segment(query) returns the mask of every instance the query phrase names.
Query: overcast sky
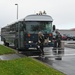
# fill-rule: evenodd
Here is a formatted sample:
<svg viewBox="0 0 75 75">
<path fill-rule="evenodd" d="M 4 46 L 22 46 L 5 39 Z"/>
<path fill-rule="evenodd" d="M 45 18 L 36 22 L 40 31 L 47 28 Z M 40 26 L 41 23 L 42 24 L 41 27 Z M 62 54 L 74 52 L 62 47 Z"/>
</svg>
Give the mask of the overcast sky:
<svg viewBox="0 0 75 75">
<path fill-rule="evenodd" d="M 18 19 L 21 19 L 28 15 L 33 14 L 34 14 L 40 11 L 44 11 L 45 10 L 48 15 L 52 16 L 53 20 L 54 20 L 53 23 L 55 26 L 56 24 L 56 28 L 59 29 L 68 29 L 75 28 L 75 0 L 0 0 L 0 28 L 1 28 L 7 25 L 7 24 L 14 23 L 12 22 L 17 21 L 17 7 L 15 4 L 16 2 L 19 6 L 19 12 L 18 17 L 19 17 Z"/>
</svg>

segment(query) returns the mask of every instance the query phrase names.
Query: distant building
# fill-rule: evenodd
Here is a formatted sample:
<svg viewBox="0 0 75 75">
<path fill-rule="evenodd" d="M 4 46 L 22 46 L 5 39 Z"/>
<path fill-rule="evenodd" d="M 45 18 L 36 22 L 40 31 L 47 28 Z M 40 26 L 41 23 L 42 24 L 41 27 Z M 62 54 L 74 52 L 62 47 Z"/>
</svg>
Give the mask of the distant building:
<svg viewBox="0 0 75 75">
<path fill-rule="evenodd" d="M 70 29 L 73 30 L 75 30 L 75 28 Z"/>
<path fill-rule="evenodd" d="M 73 36 L 75 36 L 75 30 L 70 30 L 64 29 L 66 30 L 62 29 L 64 30 L 57 30 L 61 33 L 59 34 L 69 34 Z"/>
</svg>

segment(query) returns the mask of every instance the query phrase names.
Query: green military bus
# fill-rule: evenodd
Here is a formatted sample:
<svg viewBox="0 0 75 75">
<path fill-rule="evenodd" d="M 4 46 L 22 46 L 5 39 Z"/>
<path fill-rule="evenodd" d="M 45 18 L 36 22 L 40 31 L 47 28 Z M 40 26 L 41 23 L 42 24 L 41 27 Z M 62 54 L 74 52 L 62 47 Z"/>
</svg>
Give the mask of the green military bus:
<svg viewBox="0 0 75 75">
<path fill-rule="evenodd" d="M 22 50 L 27 50 L 33 48 L 35 48 L 37 51 L 37 44 L 36 44 L 38 41 L 38 32 L 40 31 L 44 34 L 45 38 L 45 42 L 46 41 L 48 42 L 44 44 L 45 47 L 49 47 L 53 46 L 52 39 L 52 33 L 53 29 L 52 24 L 53 20 L 51 16 L 44 14 L 32 14 L 34 15 L 29 15 L 22 19 L 18 21 L 8 25 L 2 28 L 1 29 L 1 41 L 5 42 L 4 43 L 4 45 L 11 46 L 11 45 L 17 49 L 19 50 L 24 49 Z"/>
</svg>

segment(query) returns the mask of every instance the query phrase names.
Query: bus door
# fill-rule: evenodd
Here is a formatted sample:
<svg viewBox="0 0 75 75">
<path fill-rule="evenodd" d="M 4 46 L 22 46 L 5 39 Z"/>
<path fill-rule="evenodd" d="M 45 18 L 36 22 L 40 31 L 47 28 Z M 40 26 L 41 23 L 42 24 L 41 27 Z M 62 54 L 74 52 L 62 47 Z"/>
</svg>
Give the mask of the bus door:
<svg viewBox="0 0 75 75">
<path fill-rule="evenodd" d="M 16 46 L 19 50 L 20 49 L 24 48 L 24 36 L 23 23 L 22 22 L 18 22 L 20 23 L 16 24 L 16 36 L 15 34 L 16 38 Z"/>
</svg>

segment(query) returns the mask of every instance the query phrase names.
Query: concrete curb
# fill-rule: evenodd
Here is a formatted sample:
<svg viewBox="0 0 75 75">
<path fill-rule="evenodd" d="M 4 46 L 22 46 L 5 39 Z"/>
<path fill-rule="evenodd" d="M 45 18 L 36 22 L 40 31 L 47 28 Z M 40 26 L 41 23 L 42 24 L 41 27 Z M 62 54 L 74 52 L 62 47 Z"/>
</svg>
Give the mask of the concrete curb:
<svg viewBox="0 0 75 75">
<path fill-rule="evenodd" d="M 75 44 L 65 44 L 65 47 L 71 48 L 75 49 Z"/>
<path fill-rule="evenodd" d="M 20 58 L 25 57 L 27 56 L 20 54 L 8 54 L 6 55 L 0 55 L 0 60 L 11 60 Z"/>
</svg>

